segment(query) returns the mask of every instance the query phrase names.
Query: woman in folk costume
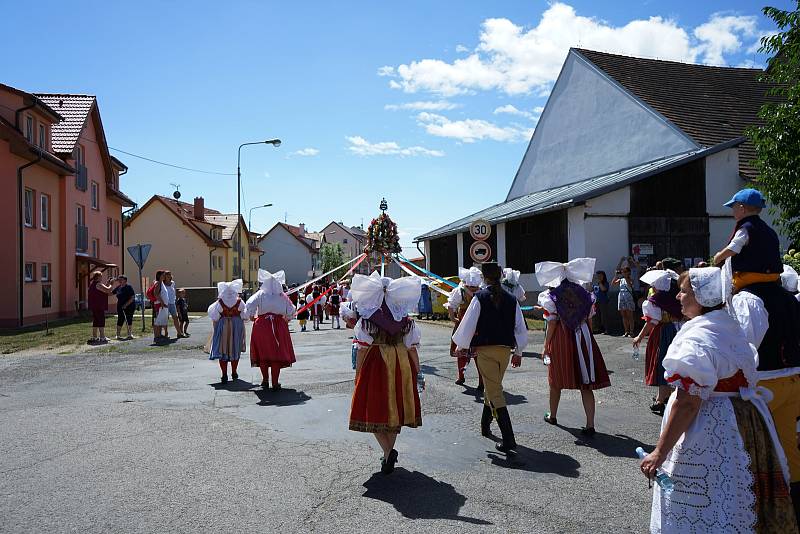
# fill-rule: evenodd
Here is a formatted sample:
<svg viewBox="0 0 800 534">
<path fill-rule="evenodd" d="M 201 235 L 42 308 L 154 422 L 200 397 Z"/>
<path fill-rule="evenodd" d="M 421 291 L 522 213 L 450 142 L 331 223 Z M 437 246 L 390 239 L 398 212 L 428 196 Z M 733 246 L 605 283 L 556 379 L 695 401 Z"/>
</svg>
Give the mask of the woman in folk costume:
<svg viewBox="0 0 800 534">
<path fill-rule="evenodd" d="M 723 294 L 720 268 L 692 268 L 679 276 L 679 297 L 684 317 L 689 318 L 676 335 L 663 362 L 668 381 L 678 388 L 670 397 L 662 422 L 661 434 L 655 449 L 641 461 L 641 471 L 652 479 L 659 467 L 674 480 L 673 492 L 664 492 L 658 485 L 654 491 L 651 515 L 651 533 L 687 532 L 740 533 L 751 532 L 796 533 L 798 529 L 789 494 L 788 466 L 766 403 L 772 397 L 768 389 L 757 386 L 756 350 L 747 340 L 736 320 L 723 307 Z"/>
<path fill-rule="evenodd" d="M 649 386 L 658 386 L 658 393 L 649 409 L 654 413 L 663 415 L 667 399 L 672 391 L 664 376 L 663 360 L 671 343 L 677 332 L 675 322 L 682 319 L 680 304 L 676 298 L 678 291 L 677 279 L 679 275 L 670 269 L 664 270 L 651 270 L 642 275 L 640 280 L 651 287 L 652 293 L 642 304 L 644 325 L 641 331 L 633 340 L 633 345 L 636 350 L 644 337 L 648 336 L 645 364 L 645 383 Z"/>
<path fill-rule="evenodd" d="M 218 359 L 222 373 L 221 382 L 225 384 L 228 380 L 227 368 L 230 361 L 233 381 L 238 379 L 237 369 L 241 353 L 246 350 L 244 321 L 246 308 L 244 303 L 239 296 L 242 289 L 243 283 L 240 278 L 231 282 L 218 282 L 218 299 L 208 307 L 208 317 L 213 321 L 213 330 L 210 348 L 210 360 Z"/>
<path fill-rule="evenodd" d="M 255 319 L 251 335 L 251 367 L 260 367 L 262 375 L 262 386 L 265 390 L 268 386 L 268 371 L 271 372 L 273 392 L 280 390 L 279 375 L 282 368 L 289 367 L 296 361 L 292 342 L 288 328 L 288 322 L 295 313 L 295 307 L 281 288 L 285 278 L 284 270 L 273 274 L 259 268 L 258 277 L 261 287 L 247 302 L 247 316 Z"/>
<path fill-rule="evenodd" d="M 504 268 L 501 281 L 501 286 L 510 294 L 515 297 L 520 304 L 526 300 L 525 288 L 518 282 L 521 275 L 520 271 L 509 268 Z"/>
<path fill-rule="evenodd" d="M 340 296 L 338 287 L 334 286 L 331 296 L 329 304 L 330 315 L 331 319 L 331 329 L 333 329 L 335 324 L 336 329 L 341 329 L 340 316 L 341 296 Z"/>
<path fill-rule="evenodd" d="M 450 319 L 454 321 L 453 334 L 456 330 L 474 295 L 479 290 L 483 280 L 481 270 L 474 266 L 469 269 L 459 268 L 459 276 L 460 282 L 458 286 L 452 290 L 445 305 L 448 310 Z M 465 384 L 465 370 L 470 360 L 474 355 L 474 351 L 468 347 L 459 351 L 455 343 L 451 341 L 450 350 L 450 355 L 457 358 L 458 376 L 454 384 L 461 385 Z M 479 371 L 477 392 L 483 392 L 484 386 Z"/>
<path fill-rule="evenodd" d="M 393 447 L 402 426 L 417 427 L 422 425 L 420 403 L 417 387 L 417 376 L 420 370 L 417 350 L 420 340 L 420 332 L 407 314 L 415 309 L 420 296 L 421 284 L 417 277 L 408 277 L 392 280 L 374 272 L 369 277 L 357 274 L 353 278 L 350 295 L 360 315 L 354 329 L 354 337 L 358 345 L 355 383 L 349 421 L 349 430 L 373 433 L 384 453 L 381 459 L 381 471 L 385 474 L 392 473 L 399 454 Z"/>
<path fill-rule="evenodd" d="M 513 367 L 519 367 L 521 363 L 521 355 L 528 341 L 526 325 L 519 305 L 515 298 L 501 289 L 501 271 L 497 263 L 485 263 L 481 266 L 486 287 L 476 293 L 452 338 L 460 350 L 471 346 L 475 352 L 476 363 L 485 382 L 486 391 L 481 422 L 481 434 L 486 437 L 491 437 L 490 425 L 494 416 L 497 420 L 502 436 L 502 442 L 495 445 L 498 451 L 509 453 L 516 450 L 516 443 L 510 418 L 506 405 L 502 382 L 510 360 Z"/>
<path fill-rule="evenodd" d="M 547 327 L 543 352 L 550 356 L 551 362 L 548 368 L 549 396 L 550 411 L 545 416 L 545 421 L 550 424 L 557 425 L 557 412 L 563 388 L 580 390 L 587 423 L 581 431 L 584 435 L 591 436 L 595 434 L 594 422 L 595 404 L 594 390 L 610 386 L 610 381 L 601 352 L 587 323 L 592 310 L 593 294 L 581 287 L 593 279 L 595 258 L 578 258 L 567 263 L 549 262 L 536 263 L 535 270 L 539 284 L 550 288 L 539 295 L 538 302 L 543 309 Z"/>
</svg>

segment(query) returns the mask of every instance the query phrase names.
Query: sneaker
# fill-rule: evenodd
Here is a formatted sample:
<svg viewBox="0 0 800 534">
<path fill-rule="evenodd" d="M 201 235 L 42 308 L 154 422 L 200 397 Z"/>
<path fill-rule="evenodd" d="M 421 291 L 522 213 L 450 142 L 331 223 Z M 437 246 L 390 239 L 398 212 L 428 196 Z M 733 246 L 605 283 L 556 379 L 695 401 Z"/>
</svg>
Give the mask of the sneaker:
<svg viewBox="0 0 800 534">
<path fill-rule="evenodd" d="M 128 335 L 125 339 L 126 340 L 133 340 L 136 338 L 132 335 Z"/>
<path fill-rule="evenodd" d="M 116 338 L 116 340 L 121 341 L 128 339 L 120 335 L 117 335 Z"/>
</svg>

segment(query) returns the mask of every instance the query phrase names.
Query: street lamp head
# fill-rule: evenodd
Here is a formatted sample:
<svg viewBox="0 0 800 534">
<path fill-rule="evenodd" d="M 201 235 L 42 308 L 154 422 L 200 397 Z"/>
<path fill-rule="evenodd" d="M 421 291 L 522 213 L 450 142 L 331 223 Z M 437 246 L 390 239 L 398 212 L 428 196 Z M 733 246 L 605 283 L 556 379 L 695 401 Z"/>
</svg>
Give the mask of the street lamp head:
<svg viewBox="0 0 800 534">
<path fill-rule="evenodd" d="M 270 139 L 272 140 L 267 140 L 263 142 L 266 144 L 271 144 L 275 147 L 277 148 L 278 147 L 281 145 L 281 140 L 279 139 Z"/>
</svg>

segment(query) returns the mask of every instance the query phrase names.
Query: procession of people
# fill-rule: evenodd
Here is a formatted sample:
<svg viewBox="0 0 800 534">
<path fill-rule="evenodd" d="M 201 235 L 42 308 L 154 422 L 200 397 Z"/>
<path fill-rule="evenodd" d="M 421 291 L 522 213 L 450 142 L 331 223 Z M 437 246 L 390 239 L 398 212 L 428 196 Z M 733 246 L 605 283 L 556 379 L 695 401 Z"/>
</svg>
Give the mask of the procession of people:
<svg viewBox="0 0 800 534">
<path fill-rule="evenodd" d="M 670 257 L 635 278 L 647 291 L 641 302 L 643 328 L 634 336 L 632 318 L 625 314 L 624 329 L 635 353 L 646 339 L 644 383 L 657 389 L 650 410 L 662 417 L 660 436 L 653 451 L 644 454 L 639 467 L 646 478 L 659 480 L 653 491 L 651 532 L 796 532 L 800 521 L 800 453 L 797 424 L 800 419 L 800 301 L 797 272 L 781 263 L 777 234 L 758 216 L 765 203 L 759 192 L 751 189 L 737 192 L 728 204 L 737 222 L 728 245 L 714 256 L 715 265 L 685 269 Z M 399 456 L 395 445 L 402 428 L 421 427 L 424 409 L 419 395 L 424 378 L 420 365 L 421 330 L 413 318 L 420 300 L 423 275 L 394 279 L 374 273 L 326 283 L 317 280 L 288 291 L 283 274 L 259 270 L 260 289 L 245 303 L 239 296 L 241 280 L 218 284 L 218 298 L 207 310 L 214 325 L 209 358 L 220 362 L 222 384 L 228 381 L 227 367 L 236 381 L 239 356 L 247 350 L 244 321 L 254 321 L 249 348 L 252 366 L 262 370 L 262 388 L 280 392 L 279 373 L 296 361 L 288 323 L 297 317 L 302 333 L 310 316 L 315 331 L 320 329 L 327 311 L 332 328 L 352 328 L 351 356 L 355 373 L 348 427 L 352 431 L 372 433 L 381 449 L 380 472 L 392 474 Z M 477 394 L 484 395 L 479 434 L 496 440 L 496 450 L 511 456 L 518 448 L 502 383 L 508 368 L 520 367 L 529 332 L 520 304 L 525 298 L 519 271 L 488 262 L 459 271 L 459 283 L 447 296 L 447 308 L 454 323 L 450 353 L 456 364 L 456 386 L 465 384 L 465 371 L 472 359 L 477 372 Z M 597 308 L 595 258 L 576 258 L 566 263 L 546 261 L 535 264 L 535 277 L 541 289 L 536 304 L 546 324 L 541 357 L 548 369 L 549 409 L 543 421 L 556 426 L 562 390 L 579 390 L 586 418 L 580 433 L 588 440 L 597 435 L 595 390 L 611 387 L 608 369 L 590 325 Z M 635 310 L 631 265 L 621 265 L 613 284 L 620 285 L 621 310 Z M 499 440 L 492 433 L 492 422 L 497 421 Z"/>
</svg>

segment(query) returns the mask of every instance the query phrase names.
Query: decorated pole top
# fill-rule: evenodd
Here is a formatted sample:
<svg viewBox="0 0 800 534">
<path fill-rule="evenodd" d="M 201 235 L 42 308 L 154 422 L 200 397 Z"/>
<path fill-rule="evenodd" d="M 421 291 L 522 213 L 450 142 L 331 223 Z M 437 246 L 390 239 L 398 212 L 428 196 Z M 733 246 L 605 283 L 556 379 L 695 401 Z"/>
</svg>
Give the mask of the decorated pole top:
<svg viewBox="0 0 800 534">
<path fill-rule="evenodd" d="M 367 241 L 364 251 L 368 253 L 376 253 L 384 255 L 396 253 L 400 253 L 402 249 L 399 242 L 399 235 L 396 223 L 393 222 L 386 212 L 388 205 L 386 199 L 382 198 L 379 207 L 381 214 L 376 218 L 371 221 L 366 233 Z"/>
<path fill-rule="evenodd" d="M 379 208 L 384 214 L 388 208 L 388 206 L 387 202 L 385 198 L 382 198 Z"/>
</svg>

